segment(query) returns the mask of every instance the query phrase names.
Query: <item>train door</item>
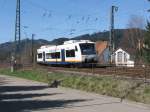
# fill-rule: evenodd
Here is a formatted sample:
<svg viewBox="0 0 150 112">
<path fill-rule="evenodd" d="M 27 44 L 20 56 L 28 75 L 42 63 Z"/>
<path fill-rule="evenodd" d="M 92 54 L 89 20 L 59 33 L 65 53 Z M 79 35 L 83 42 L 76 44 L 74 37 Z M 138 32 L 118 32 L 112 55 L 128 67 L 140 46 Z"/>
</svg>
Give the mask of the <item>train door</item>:
<svg viewBox="0 0 150 112">
<path fill-rule="evenodd" d="M 65 62 L 65 50 L 63 48 L 61 51 L 61 56 L 62 62 Z"/>
<path fill-rule="evenodd" d="M 45 52 L 43 52 L 43 62 L 45 62 Z"/>
</svg>

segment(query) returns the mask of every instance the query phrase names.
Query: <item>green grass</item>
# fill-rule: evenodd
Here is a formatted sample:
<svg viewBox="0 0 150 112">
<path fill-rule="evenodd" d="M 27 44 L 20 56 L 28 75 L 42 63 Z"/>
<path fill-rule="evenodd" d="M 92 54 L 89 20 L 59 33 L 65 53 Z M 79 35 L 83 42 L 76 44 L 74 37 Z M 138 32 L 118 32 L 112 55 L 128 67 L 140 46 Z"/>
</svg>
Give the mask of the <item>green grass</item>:
<svg viewBox="0 0 150 112">
<path fill-rule="evenodd" d="M 43 70 L 37 70 L 39 69 L 34 70 L 16 71 L 18 72 L 11 73 L 10 70 L 2 69 L 0 69 L 0 73 L 2 74 L 19 77 L 42 82 L 50 83 L 54 80 L 62 80 L 61 86 L 66 87 L 82 90 L 90 92 L 98 93 L 99 94 L 111 96 L 120 98 L 126 94 L 130 89 L 128 89 L 137 84 L 136 83 L 136 82 L 124 80 L 117 80 L 112 77 L 107 77 L 85 76 L 73 75 L 69 75 L 58 73 L 47 73 L 47 71 Z M 128 95 L 126 99 L 128 99 L 134 101 L 141 102 L 145 103 L 150 104 L 150 85 L 146 84 L 141 84 L 141 86 L 131 91 Z"/>
<path fill-rule="evenodd" d="M 23 70 L 25 71 L 22 70 L 11 73 L 9 69 L 0 69 L 0 73 L 5 75 L 14 76 L 18 77 L 32 80 L 37 81 L 44 82 L 48 82 L 47 74 L 46 73 L 45 75 L 46 71 L 40 70 Z"/>
</svg>

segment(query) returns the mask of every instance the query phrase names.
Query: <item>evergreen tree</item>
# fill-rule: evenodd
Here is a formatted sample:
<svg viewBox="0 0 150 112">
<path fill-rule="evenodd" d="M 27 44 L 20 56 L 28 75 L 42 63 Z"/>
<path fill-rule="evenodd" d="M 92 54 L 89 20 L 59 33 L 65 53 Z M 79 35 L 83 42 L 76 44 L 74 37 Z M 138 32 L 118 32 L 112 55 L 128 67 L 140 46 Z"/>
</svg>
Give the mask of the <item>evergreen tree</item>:
<svg viewBox="0 0 150 112">
<path fill-rule="evenodd" d="M 150 62 L 150 22 L 147 22 L 146 31 L 144 39 L 144 57 L 149 64 Z"/>
</svg>

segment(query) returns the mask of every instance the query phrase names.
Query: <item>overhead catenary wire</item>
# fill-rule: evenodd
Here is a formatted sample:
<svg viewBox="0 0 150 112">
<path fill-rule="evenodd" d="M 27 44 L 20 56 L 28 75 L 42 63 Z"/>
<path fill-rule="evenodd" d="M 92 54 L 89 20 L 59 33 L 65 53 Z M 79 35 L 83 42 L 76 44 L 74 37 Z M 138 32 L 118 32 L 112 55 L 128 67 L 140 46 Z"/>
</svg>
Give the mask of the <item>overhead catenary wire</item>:
<svg viewBox="0 0 150 112">
<path fill-rule="evenodd" d="M 44 27 L 46 28 L 40 29 L 39 30 L 37 33 L 44 32 L 52 32 L 52 31 L 56 32 L 56 31 L 60 33 L 60 32 L 64 32 L 64 30 L 67 34 L 72 35 L 77 34 L 77 33 L 82 31 L 85 32 L 91 31 L 95 31 L 93 27 L 93 30 L 92 27 L 90 30 L 90 26 L 91 28 L 94 23 L 95 24 L 97 25 L 103 21 L 105 21 L 107 20 L 102 17 L 100 17 L 100 13 L 96 12 L 94 12 L 90 14 L 80 14 L 82 15 L 74 14 L 66 14 L 62 13 L 62 14 L 53 10 L 49 8 L 47 8 L 42 5 L 37 2 L 30 0 L 26 0 L 25 2 L 31 6 L 40 10 L 41 10 L 41 13 L 39 13 L 39 16 L 41 16 L 41 19 L 44 19 L 43 22 L 46 21 L 48 21 L 48 19 L 54 17 L 54 18 L 59 16 L 63 15 L 62 20 L 64 19 L 65 22 L 60 22 L 56 23 L 55 27 L 56 26 L 61 26 L 61 24 L 68 24 L 66 25 L 70 28 L 66 29 L 62 28 L 56 28 L 58 27 L 54 28 L 50 27 L 47 25 Z M 78 27 L 79 26 L 86 26 L 86 28 L 77 29 Z M 77 30 L 72 30 L 72 29 L 76 29 Z"/>
</svg>

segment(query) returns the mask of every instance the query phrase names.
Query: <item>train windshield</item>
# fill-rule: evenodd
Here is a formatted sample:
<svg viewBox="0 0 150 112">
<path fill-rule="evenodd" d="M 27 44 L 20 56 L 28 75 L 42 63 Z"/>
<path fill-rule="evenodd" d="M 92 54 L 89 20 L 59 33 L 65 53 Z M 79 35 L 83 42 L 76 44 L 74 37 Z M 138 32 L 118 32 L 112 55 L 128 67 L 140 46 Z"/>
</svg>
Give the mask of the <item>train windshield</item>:
<svg viewBox="0 0 150 112">
<path fill-rule="evenodd" d="M 95 44 L 89 43 L 83 43 L 85 44 L 80 44 L 81 51 L 82 55 L 89 55 L 96 54 L 95 48 Z"/>
</svg>

